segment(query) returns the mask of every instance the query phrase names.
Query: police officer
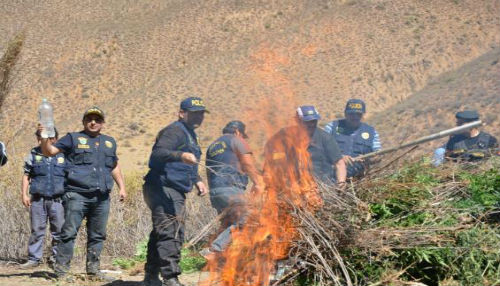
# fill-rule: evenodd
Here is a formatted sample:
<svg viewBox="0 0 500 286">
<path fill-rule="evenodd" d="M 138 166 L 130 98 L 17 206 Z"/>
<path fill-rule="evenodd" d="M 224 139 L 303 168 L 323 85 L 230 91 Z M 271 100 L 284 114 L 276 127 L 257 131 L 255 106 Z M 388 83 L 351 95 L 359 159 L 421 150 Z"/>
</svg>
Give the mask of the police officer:
<svg viewBox="0 0 500 286">
<path fill-rule="evenodd" d="M 353 159 L 361 155 L 377 151 L 382 148 L 378 134 L 372 126 L 362 122 L 363 117 L 366 112 L 366 107 L 364 102 L 359 99 L 349 99 L 345 108 L 345 118 L 328 123 L 324 128 L 326 132 L 332 135 L 335 139 L 342 152 L 343 157 L 347 164 L 347 177 L 353 177 L 363 175 L 366 166 L 366 162 L 357 161 Z"/>
<path fill-rule="evenodd" d="M 209 147 L 206 155 L 207 175 L 210 192 L 210 198 L 212 206 L 216 209 L 219 215 L 229 207 L 223 224 L 228 226 L 212 243 L 209 250 L 219 252 L 223 251 L 231 241 L 231 229 L 236 226 L 244 223 L 245 219 L 244 200 L 243 195 L 247 187 L 249 177 L 253 184 L 254 191 L 259 191 L 263 190 L 263 180 L 255 166 L 253 154 L 245 140 L 248 136 L 245 132 L 246 127 L 243 122 L 236 120 L 228 123 L 222 130 L 223 135 L 212 143 Z M 205 253 L 205 257 L 208 257 L 209 253 Z"/>
<path fill-rule="evenodd" d="M 297 126 L 293 126 L 284 128 L 270 138 L 266 144 L 265 150 L 266 158 L 272 158 L 271 161 L 278 161 L 281 159 L 285 159 L 289 161 L 294 161 L 297 166 L 302 165 L 301 158 L 296 157 L 294 150 L 280 150 L 300 143 L 305 140 L 308 144 L 307 148 L 312 164 L 313 173 L 318 180 L 326 182 L 336 181 L 337 184 L 343 186 L 346 180 L 346 166 L 339 148 L 336 142 L 330 135 L 320 128 L 317 127 L 320 115 L 314 106 L 303 105 L 297 108 L 296 113 L 296 120 Z M 337 174 L 335 178 L 331 177 L 333 173 Z M 300 138 L 304 136 L 304 132 L 307 138 Z M 288 145 L 288 141 L 294 142 Z M 304 129 L 305 132 L 299 131 Z"/>
<path fill-rule="evenodd" d="M 144 198 L 152 214 L 153 229 L 150 233 L 145 271 L 144 285 L 160 285 L 159 273 L 163 278 L 163 285 L 174 286 L 183 285 L 177 280 L 182 271 L 179 266 L 181 249 L 184 239 L 184 228 L 183 217 L 186 194 L 195 186 L 198 190 L 198 195 L 206 195 L 208 190 L 198 174 L 198 163 L 202 154 L 195 131 L 202 123 L 207 110 L 201 98 L 197 97 L 189 97 L 181 102 L 177 120 L 160 131 L 153 147 L 149 162 L 149 171 L 145 177 L 145 182 L 143 188 Z"/>
<path fill-rule="evenodd" d="M 485 158 L 493 153 L 498 153 L 498 143 L 496 138 L 485 132 L 479 130 L 479 128 L 473 128 L 462 133 L 451 136 L 446 145 L 446 157 L 450 158 L 456 161 L 477 161 Z M 477 111 L 473 110 L 467 110 L 456 113 L 456 125 L 460 126 L 467 123 L 479 120 L 479 115 Z"/>
<path fill-rule="evenodd" d="M 43 155 L 40 145 L 41 143 L 41 135 L 38 129 L 35 134 L 38 141 L 38 146 L 31 149 L 30 154 L 26 157 L 24 167 L 24 173 L 22 179 L 22 202 L 24 206 L 30 208 L 31 232 L 28 244 L 28 261 L 20 266 L 23 269 L 37 267 L 40 263 L 43 256 L 43 245 L 47 223 L 47 218 L 50 224 L 50 229 L 52 237 L 52 254 L 48 262 L 53 264 L 56 253 L 56 246 L 59 242 L 61 229 L 64 222 L 64 211 L 61 198 L 64 192 L 64 170 L 66 164 L 64 154 L 58 154 L 54 157 L 48 157 Z M 55 137 L 49 139 L 53 145 L 57 141 L 58 135 L 57 129 L 55 132 Z"/>
<path fill-rule="evenodd" d="M 57 248 L 58 252 L 56 256 L 55 273 L 60 278 L 66 277 L 73 254 L 74 243 L 79 229 L 84 218 L 87 218 L 87 248 L 86 271 L 90 279 L 101 280 L 112 280 L 105 276 L 99 271 L 100 263 L 100 256 L 106 236 L 106 228 L 110 206 L 110 192 L 113 187 L 113 180 L 118 184 L 120 200 L 124 200 L 126 196 L 126 191 L 116 153 L 117 146 L 114 138 L 100 133 L 105 121 L 104 112 L 96 106 L 85 111 L 82 122 L 84 129 L 79 132 L 68 133 L 54 144 L 48 139 L 42 138 L 42 151 L 45 156 L 54 156 L 60 153 L 64 153 L 67 163 L 65 193 L 63 197 L 63 202 L 65 210 L 65 220 L 62 230 L 60 243 Z M 38 129 L 43 131 L 43 126 Z"/>
</svg>

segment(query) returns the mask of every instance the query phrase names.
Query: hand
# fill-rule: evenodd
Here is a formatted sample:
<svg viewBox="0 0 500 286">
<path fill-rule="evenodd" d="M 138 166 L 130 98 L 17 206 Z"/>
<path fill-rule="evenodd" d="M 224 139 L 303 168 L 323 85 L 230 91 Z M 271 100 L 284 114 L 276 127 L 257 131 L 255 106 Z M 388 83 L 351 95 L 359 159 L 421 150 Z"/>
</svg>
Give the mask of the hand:
<svg viewBox="0 0 500 286">
<path fill-rule="evenodd" d="M 43 134 L 45 135 L 43 131 L 45 130 L 45 127 L 40 123 L 38 123 L 37 128 L 38 131 L 40 131 L 41 137 L 43 139 L 48 139 L 46 138 L 45 138 L 41 135 Z"/>
<path fill-rule="evenodd" d="M 337 183 L 338 189 L 340 189 L 342 191 L 346 190 L 347 186 L 347 184 L 344 180 L 344 182 L 339 182 Z"/>
<path fill-rule="evenodd" d="M 344 162 L 345 160 L 346 165 L 352 165 L 356 162 L 363 162 L 363 159 L 354 158 L 350 156 L 346 155 L 344 155 L 343 158 Z"/>
<path fill-rule="evenodd" d="M 120 202 L 126 201 L 124 200 L 128 197 L 127 196 L 125 189 L 123 188 L 124 189 L 120 189 L 119 194 L 119 198 Z"/>
<path fill-rule="evenodd" d="M 181 154 L 181 158 L 182 162 L 193 165 L 198 164 L 197 159 L 194 154 L 186 152 L 184 152 Z"/>
<path fill-rule="evenodd" d="M 196 183 L 196 186 L 198 190 L 198 196 L 204 196 L 208 194 L 209 192 L 208 188 L 205 185 L 202 181 L 200 181 Z"/>
<path fill-rule="evenodd" d="M 24 206 L 28 208 L 29 207 L 31 206 L 31 198 L 29 196 L 23 195 L 22 198 L 22 202 Z"/>
</svg>

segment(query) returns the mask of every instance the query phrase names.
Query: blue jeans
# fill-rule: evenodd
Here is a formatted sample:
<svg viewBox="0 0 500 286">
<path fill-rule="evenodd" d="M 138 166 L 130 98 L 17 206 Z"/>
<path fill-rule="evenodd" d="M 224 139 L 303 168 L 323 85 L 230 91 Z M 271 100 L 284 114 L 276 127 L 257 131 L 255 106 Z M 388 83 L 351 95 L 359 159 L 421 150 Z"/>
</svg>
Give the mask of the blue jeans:
<svg viewBox="0 0 500 286">
<path fill-rule="evenodd" d="M 242 225 L 246 222 L 247 214 L 245 206 L 245 202 L 243 198 L 244 190 L 236 187 L 221 187 L 219 188 L 214 188 L 210 189 L 210 199 L 212 206 L 216 209 L 218 214 L 220 214 L 226 210 L 226 213 L 222 219 L 221 223 L 221 227 L 223 230 L 212 242 L 210 246 L 211 250 L 219 252 L 224 251 L 231 242 L 231 230 Z"/>
<path fill-rule="evenodd" d="M 60 234 L 64 220 L 64 211 L 61 198 L 52 199 L 36 195 L 32 195 L 31 200 L 30 214 L 31 226 L 31 233 L 28 245 L 28 260 L 39 262 L 43 256 L 43 246 L 48 219 L 50 226 L 50 230 L 52 238 L 52 255 L 50 259 L 53 261 L 57 252 L 56 246 L 60 241 Z"/>
<path fill-rule="evenodd" d="M 69 269 L 71 260 L 73 256 L 74 244 L 79 229 L 84 218 L 87 218 L 87 248 L 86 269 L 88 274 L 97 274 L 99 270 L 100 256 L 106 236 L 106 227 L 108 219 L 110 206 L 109 194 L 97 192 L 89 193 L 66 192 L 63 197 L 63 203 L 65 211 L 65 221 L 62 228 L 61 241 L 57 249 L 55 270 L 57 274 L 65 274 Z"/>
</svg>

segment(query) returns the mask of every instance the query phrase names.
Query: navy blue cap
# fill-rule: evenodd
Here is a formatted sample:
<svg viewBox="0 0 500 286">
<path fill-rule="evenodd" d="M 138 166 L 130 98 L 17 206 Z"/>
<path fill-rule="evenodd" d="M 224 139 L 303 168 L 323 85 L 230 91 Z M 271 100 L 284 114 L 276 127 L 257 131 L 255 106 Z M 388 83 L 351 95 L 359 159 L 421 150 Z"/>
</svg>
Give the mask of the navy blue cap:
<svg viewBox="0 0 500 286">
<path fill-rule="evenodd" d="M 358 99 L 349 99 L 347 102 L 345 109 L 345 113 L 360 113 L 364 114 L 366 112 L 366 108 L 365 104 L 362 100 Z"/>
<path fill-rule="evenodd" d="M 237 130 L 242 134 L 243 138 L 248 138 L 247 134 L 245 132 L 246 127 L 244 123 L 238 120 L 233 120 L 235 121 L 231 121 L 224 127 L 222 132 L 225 134 L 228 133 L 232 134 L 236 132 L 234 131 Z"/>
<path fill-rule="evenodd" d="M 208 111 L 205 106 L 203 100 L 199 97 L 188 97 L 182 101 L 180 105 L 180 109 L 187 111 L 203 111 L 208 112 Z"/>
<path fill-rule="evenodd" d="M 479 115 L 477 111 L 475 110 L 464 110 L 466 111 L 461 111 L 456 113 L 456 118 L 459 119 L 463 120 L 467 122 L 471 122 L 474 121 L 479 120 Z"/>
<path fill-rule="evenodd" d="M 304 105 L 306 106 L 301 106 L 297 108 L 297 116 L 303 121 L 307 121 L 318 120 L 321 118 L 320 115 L 314 106 L 308 106 Z"/>
</svg>

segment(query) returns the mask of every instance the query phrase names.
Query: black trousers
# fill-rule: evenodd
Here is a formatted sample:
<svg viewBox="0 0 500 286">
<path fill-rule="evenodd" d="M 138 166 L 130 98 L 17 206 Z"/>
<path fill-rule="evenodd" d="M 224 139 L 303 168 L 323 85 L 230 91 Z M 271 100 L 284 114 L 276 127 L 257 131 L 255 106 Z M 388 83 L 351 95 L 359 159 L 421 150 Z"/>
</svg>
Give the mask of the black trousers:
<svg viewBox="0 0 500 286">
<path fill-rule="evenodd" d="M 146 272 L 156 276 L 159 272 L 164 279 L 175 277 L 182 273 L 179 265 L 182 245 L 184 241 L 184 223 L 185 193 L 180 192 L 168 187 L 163 186 L 159 183 L 146 181 L 143 187 L 143 193 L 146 203 L 151 210 L 153 228 L 149 237 L 147 256 L 145 267 Z"/>
</svg>

